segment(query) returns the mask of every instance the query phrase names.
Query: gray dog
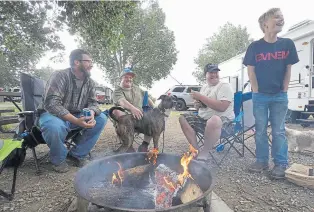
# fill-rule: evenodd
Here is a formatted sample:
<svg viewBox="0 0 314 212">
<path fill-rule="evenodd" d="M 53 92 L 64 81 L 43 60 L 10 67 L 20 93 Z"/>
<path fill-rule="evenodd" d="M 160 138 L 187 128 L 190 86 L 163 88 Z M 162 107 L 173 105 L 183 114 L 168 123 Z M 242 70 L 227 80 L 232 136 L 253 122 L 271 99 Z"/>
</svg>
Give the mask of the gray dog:
<svg viewBox="0 0 314 212">
<path fill-rule="evenodd" d="M 115 151 L 121 153 L 134 151 L 133 147 L 134 135 L 136 132 L 141 133 L 145 135 L 153 137 L 154 148 L 158 148 L 158 142 L 161 134 L 165 129 L 165 117 L 167 116 L 165 113 L 167 109 L 173 108 L 176 102 L 176 97 L 164 95 L 162 95 L 157 99 L 162 101 L 157 108 L 153 108 L 147 112 L 144 112 L 141 120 L 138 120 L 133 117 L 132 114 L 128 114 L 121 116 L 117 119 L 113 114 L 113 110 L 119 110 L 125 112 L 127 111 L 121 107 L 113 107 L 109 109 L 109 115 L 113 120 L 117 122 L 116 127 L 116 132 L 119 138 L 122 142 L 122 145 Z M 141 150 L 141 146 L 138 151 L 148 151 L 146 150 Z"/>
</svg>

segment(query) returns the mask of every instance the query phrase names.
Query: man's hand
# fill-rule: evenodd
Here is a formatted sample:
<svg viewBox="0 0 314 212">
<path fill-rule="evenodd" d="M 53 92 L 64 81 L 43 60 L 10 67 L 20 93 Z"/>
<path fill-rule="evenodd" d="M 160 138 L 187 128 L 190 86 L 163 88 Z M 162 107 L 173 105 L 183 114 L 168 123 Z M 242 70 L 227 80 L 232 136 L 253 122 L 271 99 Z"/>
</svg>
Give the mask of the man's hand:
<svg viewBox="0 0 314 212">
<path fill-rule="evenodd" d="M 90 124 L 94 122 L 95 122 L 95 116 L 94 118 L 95 114 L 95 113 L 92 109 L 90 112 L 91 112 L 91 116 L 87 117 L 85 117 L 85 120 L 88 120 L 87 123 Z"/>
<path fill-rule="evenodd" d="M 142 111 L 135 107 L 134 107 L 130 110 L 134 118 L 140 120 L 143 116 L 143 115 Z"/>
<path fill-rule="evenodd" d="M 194 101 L 194 108 L 197 110 L 202 107 L 202 105 L 200 101 Z"/>
<path fill-rule="evenodd" d="M 76 119 L 75 123 L 73 123 L 83 128 L 93 128 L 95 126 L 96 122 L 93 118 L 93 120 L 88 120 L 90 121 L 86 122 L 86 118 L 83 116 L 81 117 Z"/>
<path fill-rule="evenodd" d="M 193 90 L 192 89 L 190 95 L 194 100 L 199 101 L 202 95 L 200 94 L 201 93 Z"/>
</svg>

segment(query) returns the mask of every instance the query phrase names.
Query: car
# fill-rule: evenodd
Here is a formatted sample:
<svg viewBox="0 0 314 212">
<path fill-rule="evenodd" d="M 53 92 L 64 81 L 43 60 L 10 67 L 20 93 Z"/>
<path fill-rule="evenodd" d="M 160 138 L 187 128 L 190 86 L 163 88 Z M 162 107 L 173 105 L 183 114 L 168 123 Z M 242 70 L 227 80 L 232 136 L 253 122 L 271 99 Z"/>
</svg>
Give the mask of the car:
<svg viewBox="0 0 314 212">
<path fill-rule="evenodd" d="M 176 85 L 174 86 L 165 93 L 168 95 L 176 96 L 177 98 L 177 103 L 175 107 L 176 110 L 178 111 L 182 111 L 186 110 L 191 107 L 194 107 L 194 101 L 190 95 L 191 91 L 192 90 L 197 91 L 199 92 L 202 86 L 200 85 Z"/>
<path fill-rule="evenodd" d="M 96 98 L 98 103 L 101 104 L 105 104 L 106 102 L 106 98 L 105 87 L 96 87 Z"/>
</svg>

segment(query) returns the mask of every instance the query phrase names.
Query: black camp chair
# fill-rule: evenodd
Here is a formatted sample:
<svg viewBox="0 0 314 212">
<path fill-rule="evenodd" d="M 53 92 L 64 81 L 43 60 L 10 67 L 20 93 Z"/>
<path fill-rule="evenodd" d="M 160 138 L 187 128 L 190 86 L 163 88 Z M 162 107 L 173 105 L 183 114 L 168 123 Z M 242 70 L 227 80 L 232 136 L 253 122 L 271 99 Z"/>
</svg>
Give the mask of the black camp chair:
<svg viewBox="0 0 314 212">
<path fill-rule="evenodd" d="M 8 199 L 9 201 L 13 199 L 15 190 L 17 174 L 18 167 L 25 161 L 26 151 L 29 147 L 31 149 L 34 157 L 36 168 L 37 173 L 40 173 L 35 147 L 41 144 L 46 144 L 43 138 L 39 127 L 38 126 L 38 119 L 42 111 L 37 109 L 39 103 L 41 103 L 45 85 L 46 82 L 42 80 L 20 72 L 21 95 L 22 99 L 23 110 L 11 99 L 12 103 L 17 107 L 20 112 L 18 114 L 20 121 L 19 125 L 13 138 L 11 139 L 5 139 L 3 143 L 10 144 L 6 146 L 14 146 L 14 148 L 8 148 L 9 150 L 5 151 L 7 154 L 1 155 L 3 159 L 4 160 L 0 160 L 1 165 L 0 170 L 0 175 L 5 167 L 14 167 L 14 172 L 12 185 L 10 193 L 4 191 L 0 189 L 0 195 Z M 82 135 L 85 130 L 81 128 L 77 128 L 70 131 L 67 136 L 65 140 L 65 144 L 68 149 L 76 145 L 75 140 L 76 136 Z M 1 154 L 3 154 L 3 151 L 0 151 Z"/>
<path fill-rule="evenodd" d="M 23 107 L 23 111 L 19 112 L 18 114 L 21 119 L 18 132 L 15 135 L 17 139 L 24 139 L 26 146 L 32 150 L 33 155 L 35 162 L 37 173 L 40 172 L 38 163 L 38 159 L 36 154 L 35 147 L 40 144 L 46 144 L 42 136 L 40 129 L 38 125 L 39 116 L 43 111 L 37 109 L 38 105 L 41 103 L 45 85 L 46 83 L 45 81 L 31 76 L 23 73 L 21 73 L 20 81 L 21 85 L 21 96 Z M 82 135 L 84 129 L 80 128 L 77 128 L 70 131 L 65 140 L 65 144 L 68 149 L 76 145 L 74 141 L 77 135 Z"/>
</svg>

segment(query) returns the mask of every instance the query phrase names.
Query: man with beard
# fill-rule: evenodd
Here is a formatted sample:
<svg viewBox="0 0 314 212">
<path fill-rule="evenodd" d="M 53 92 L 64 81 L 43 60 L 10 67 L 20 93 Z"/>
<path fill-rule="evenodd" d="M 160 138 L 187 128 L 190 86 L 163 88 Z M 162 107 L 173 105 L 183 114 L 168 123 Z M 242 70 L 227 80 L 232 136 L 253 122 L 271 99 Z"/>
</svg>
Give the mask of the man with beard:
<svg viewBox="0 0 314 212">
<path fill-rule="evenodd" d="M 276 179 L 280 179 L 285 177 L 285 171 L 288 165 L 288 149 L 287 140 L 285 134 L 285 118 L 288 108 L 288 101 L 287 92 L 290 80 L 291 72 L 291 66 L 299 61 L 295 45 L 291 39 L 278 37 L 277 34 L 282 31 L 284 23 L 284 18 L 282 13 L 279 8 L 272 8 L 259 17 L 258 21 L 261 29 L 264 33 L 264 37 L 250 44 L 247 50 L 243 63 L 248 69 L 248 74 L 253 92 L 252 98 L 253 102 L 253 112 L 255 119 L 255 123 L 256 161 L 249 167 L 249 171 L 254 172 L 261 172 L 269 168 L 269 147 L 267 133 L 268 122 L 270 121 L 272 130 L 272 141 L 271 154 L 274 160 L 275 165 L 271 172 L 271 176 Z"/>
<path fill-rule="evenodd" d="M 200 92 L 192 91 L 191 95 L 195 102 L 194 106 L 198 111 L 198 115 L 188 113 L 180 116 L 179 120 L 182 130 L 188 141 L 195 149 L 199 150 L 197 143 L 196 132 L 204 133 L 204 148 L 197 154 L 197 159 L 201 161 L 207 161 L 209 151 L 215 146 L 215 144 L 219 141 L 222 129 L 228 132 L 233 130 L 232 120 L 234 119 L 233 103 L 234 97 L 234 93 L 229 83 L 220 82 L 219 73 L 220 70 L 217 65 L 211 64 L 207 64 L 204 69 L 207 83 L 201 88 Z"/>
<path fill-rule="evenodd" d="M 121 78 L 120 86 L 119 84 L 115 89 L 113 95 L 113 99 L 114 103 L 116 106 L 120 106 L 124 108 L 130 112 L 133 116 L 135 118 L 140 120 L 142 118 L 143 114 L 143 103 L 144 91 L 139 87 L 134 84 L 133 81 L 135 74 L 130 68 L 125 68 Z M 140 152 L 147 152 L 148 150 L 149 143 L 152 138 L 149 136 L 144 135 L 144 140 L 137 150 Z M 122 112 L 114 109 L 113 114 L 117 117 L 118 117 L 125 114 Z M 148 103 L 150 107 L 154 107 L 154 105 L 153 101 L 149 98 L 148 99 Z"/>
<path fill-rule="evenodd" d="M 71 52 L 70 57 L 70 68 L 60 71 L 53 72 L 45 87 L 45 92 L 43 96 L 43 102 L 38 108 L 44 110 L 39 119 L 39 125 L 41 129 L 43 137 L 50 149 L 50 160 L 53 165 L 53 169 L 58 172 L 67 172 L 69 168 L 65 158 L 71 159 L 75 166 L 82 167 L 85 163 L 86 157 L 89 153 L 96 143 L 107 121 L 106 117 L 100 110 L 96 100 L 95 85 L 94 81 L 90 78 L 92 66 L 92 60 L 89 53 L 81 49 L 76 49 Z M 65 138 L 70 130 L 78 127 L 85 128 L 83 134 L 79 136 L 75 142 L 77 145 L 68 152 L 64 144 Z M 85 107 L 91 111 L 91 116 L 87 118 L 83 116 L 82 111 Z"/>
</svg>

